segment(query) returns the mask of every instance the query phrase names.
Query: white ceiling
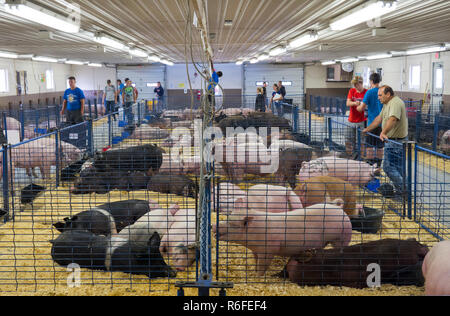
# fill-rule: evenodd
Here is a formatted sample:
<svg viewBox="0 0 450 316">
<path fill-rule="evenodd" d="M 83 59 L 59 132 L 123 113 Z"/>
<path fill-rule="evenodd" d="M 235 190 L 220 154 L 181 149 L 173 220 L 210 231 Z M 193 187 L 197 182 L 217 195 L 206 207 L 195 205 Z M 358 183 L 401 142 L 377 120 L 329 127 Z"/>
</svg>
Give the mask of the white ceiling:
<svg viewBox="0 0 450 316">
<path fill-rule="evenodd" d="M 363 3 L 363 0 L 207 0 L 209 32 L 215 34 L 215 38 L 211 40 L 217 62 L 233 62 L 242 57 L 253 57 L 293 38 L 310 29 L 324 31 L 318 41 L 279 57 L 278 62 L 309 62 L 412 48 L 450 42 L 450 0 L 400 0 L 396 11 L 382 17 L 381 22 L 382 26 L 387 28 L 388 34 L 384 36 L 374 37 L 368 25 L 364 23 L 343 31 L 327 31 L 330 20 Z M 188 0 L 75 0 L 82 10 L 81 29 L 90 32 L 103 31 L 127 43 L 131 43 L 175 62 L 185 62 L 185 31 L 188 8 Z M 121 63 L 143 63 L 142 59 L 130 59 L 125 53 L 109 49 L 105 52 L 99 52 L 97 48 L 98 44 L 87 38 L 54 31 L 54 40 L 38 38 L 38 32 L 46 27 L 10 16 L 0 9 L 0 51 L 8 51 L 26 54 L 32 54 L 94 62 Z M 38 0 L 34 2 L 57 11 L 64 11 L 67 3 L 65 0 Z M 196 35 L 193 40 L 194 56 L 200 58 L 200 46 Z M 224 20 L 233 20 L 233 26 L 224 26 Z"/>
</svg>

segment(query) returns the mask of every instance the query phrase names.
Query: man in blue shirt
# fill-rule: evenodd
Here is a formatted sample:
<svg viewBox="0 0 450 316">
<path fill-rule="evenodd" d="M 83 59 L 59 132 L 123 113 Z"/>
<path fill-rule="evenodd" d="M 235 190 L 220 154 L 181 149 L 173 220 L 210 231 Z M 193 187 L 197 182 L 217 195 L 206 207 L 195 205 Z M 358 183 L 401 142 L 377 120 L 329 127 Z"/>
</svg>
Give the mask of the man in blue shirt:
<svg viewBox="0 0 450 316">
<path fill-rule="evenodd" d="M 383 104 L 379 101 L 378 96 L 379 86 L 380 88 L 381 76 L 377 73 L 372 73 L 370 79 L 371 89 L 367 91 L 361 105 L 357 107 L 357 110 L 362 113 L 364 112 L 367 107 L 368 111 L 368 117 L 367 126 L 370 126 L 375 119 L 379 116 L 383 108 Z M 370 148 L 374 148 L 379 149 L 384 147 L 383 143 L 378 137 L 374 137 L 370 135 L 367 135 L 366 142 Z M 382 130 L 379 126 L 378 128 L 372 131 L 372 134 L 379 136 Z M 383 155 L 383 150 L 377 150 L 377 156 L 381 160 Z"/>
<path fill-rule="evenodd" d="M 70 88 L 65 91 L 64 96 L 63 108 L 60 115 L 64 115 L 67 109 L 66 117 L 68 122 L 73 125 L 83 122 L 84 109 L 85 103 L 85 97 L 83 91 L 79 88 L 76 87 L 76 81 L 75 77 L 69 77 L 69 82 Z"/>
<path fill-rule="evenodd" d="M 122 103 L 122 91 L 125 86 L 125 85 L 119 78 L 117 81 L 117 103 L 116 101 L 117 106 L 120 106 Z"/>
<path fill-rule="evenodd" d="M 160 109 L 164 109 L 164 92 L 165 92 L 162 86 L 161 87 L 161 82 L 157 82 L 157 87 L 153 90 L 155 91 L 153 92 L 157 94 L 159 106 L 162 108 Z"/>
<path fill-rule="evenodd" d="M 208 98 L 211 104 L 213 99 L 212 96 L 215 96 L 215 89 L 216 87 L 219 83 L 220 79 L 223 75 L 224 74 L 220 71 L 216 72 L 216 71 L 212 62 L 211 63 L 211 67 L 213 71 L 213 72 L 209 81 L 210 83 L 210 85 L 208 87 Z"/>
</svg>

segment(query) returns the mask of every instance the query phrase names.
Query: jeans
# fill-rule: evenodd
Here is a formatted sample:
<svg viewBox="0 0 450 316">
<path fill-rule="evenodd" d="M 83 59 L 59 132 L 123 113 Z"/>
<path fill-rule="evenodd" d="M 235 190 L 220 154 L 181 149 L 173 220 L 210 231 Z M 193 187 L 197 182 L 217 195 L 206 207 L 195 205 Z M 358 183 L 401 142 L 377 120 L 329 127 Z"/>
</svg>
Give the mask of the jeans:
<svg viewBox="0 0 450 316">
<path fill-rule="evenodd" d="M 166 110 L 165 109 L 165 97 L 163 96 L 159 97 L 158 98 L 158 107 L 160 111 Z"/>
<path fill-rule="evenodd" d="M 132 111 L 132 108 L 134 103 L 132 102 L 126 102 L 124 106 L 124 112 L 126 119 L 128 125 L 132 125 L 134 122 L 134 115 Z"/>
<path fill-rule="evenodd" d="M 403 146 L 389 141 L 385 145 L 384 152 L 384 156 L 383 169 L 388 177 L 390 178 L 398 192 L 403 192 L 403 163 L 402 165 L 403 157 Z"/>
<path fill-rule="evenodd" d="M 283 117 L 284 113 L 283 108 L 283 106 L 281 102 L 274 102 L 274 105 L 277 110 L 277 114 L 279 117 Z"/>
<path fill-rule="evenodd" d="M 75 125 L 83 122 L 84 120 L 83 116 L 81 114 L 81 110 L 72 111 L 68 110 L 67 109 L 66 116 L 67 122 L 71 125 Z"/>
</svg>

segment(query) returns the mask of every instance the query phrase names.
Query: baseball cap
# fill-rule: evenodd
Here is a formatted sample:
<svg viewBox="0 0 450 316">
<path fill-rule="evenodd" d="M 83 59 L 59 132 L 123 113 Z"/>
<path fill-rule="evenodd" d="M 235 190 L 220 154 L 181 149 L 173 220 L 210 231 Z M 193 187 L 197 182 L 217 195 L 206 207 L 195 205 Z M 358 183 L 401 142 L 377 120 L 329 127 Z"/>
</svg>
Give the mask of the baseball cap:
<svg viewBox="0 0 450 316">
<path fill-rule="evenodd" d="M 355 76 L 353 80 L 351 82 L 353 85 L 359 83 L 363 83 L 364 81 L 362 77 L 360 76 Z"/>
</svg>

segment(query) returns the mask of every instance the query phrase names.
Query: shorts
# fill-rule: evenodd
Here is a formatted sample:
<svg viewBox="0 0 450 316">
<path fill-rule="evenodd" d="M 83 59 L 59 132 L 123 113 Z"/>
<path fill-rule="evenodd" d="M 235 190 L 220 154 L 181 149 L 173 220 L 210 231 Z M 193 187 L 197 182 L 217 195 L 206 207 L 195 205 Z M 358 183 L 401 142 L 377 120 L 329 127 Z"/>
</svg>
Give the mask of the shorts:
<svg viewBox="0 0 450 316">
<path fill-rule="evenodd" d="M 72 125 L 75 125 L 83 122 L 84 120 L 82 115 L 81 114 L 81 110 L 72 111 L 68 110 L 67 109 L 66 116 L 67 122 Z"/>
<path fill-rule="evenodd" d="M 366 142 L 369 146 L 378 148 L 382 148 L 384 147 L 384 143 L 377 137 L 375 137 L 371 135 L 367 135 L 366 138 Z M 382 129 L 383 128 L 379 127 L 374 130 L 370 133 L 379 136 L 381 135 Z"/>
<path fill-rule="evenodd" d="M 354 144 L 357 144 L 358 139 L 357 138 L 357 128 L 360 127 L 358 128 L 362 131 L 365 127 L 365 122 L 355 123 L 353 123 L 349 122 L 348 125 L 347 132 L 347 136 L 346 138 L 347 142 Z"/>
</svg>

